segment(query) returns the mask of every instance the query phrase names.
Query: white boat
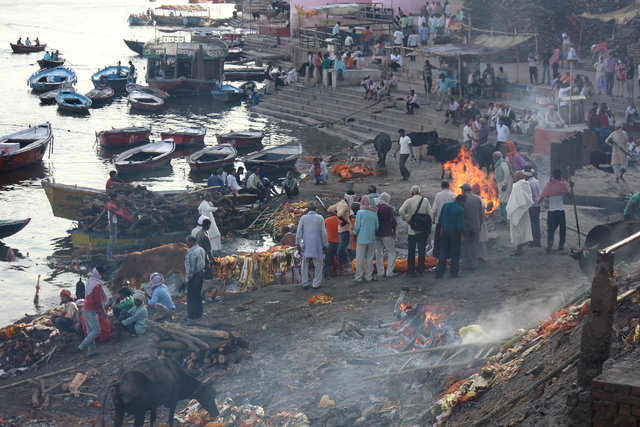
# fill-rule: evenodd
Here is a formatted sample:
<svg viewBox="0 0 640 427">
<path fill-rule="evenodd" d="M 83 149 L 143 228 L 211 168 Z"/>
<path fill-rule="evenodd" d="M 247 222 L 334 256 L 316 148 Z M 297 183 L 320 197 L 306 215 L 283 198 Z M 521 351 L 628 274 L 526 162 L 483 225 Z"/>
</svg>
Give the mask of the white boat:
<svg viewBox="0 0 640 427">
<path fill-rule="evenodd" d="M 187 157 L 187 161 L 191 169 L 195 171 L 210 171 L 217 167 L 232 164 L 237 156 L 237 151 L 234 146 L 227 144 L 222 144 L 214 146 L 208 147 L 198 151 Z"/>
<path fill-rule="evenodd" d="M 243 162 L 247 168 L 257 166 L 272 168 L 293 167 L 300 156 L 302 152 L 302 147 L 300 143 L 292 142 L 287 144 L 270 148 L 257 152 L 249 154 L 243 158 Z"/>
<path fill-rule="evenodd" d="M 171 140 L 165 140 L 165 141 L 147 144 L 128 150 L 118 155 L 114 160 L 115 166 L 118 171 L 123 173 L 130 172 L 135 172 L 164 165 L 170 163 L 172 154 L 175 150 L 175 143 Z"/>
</svg>

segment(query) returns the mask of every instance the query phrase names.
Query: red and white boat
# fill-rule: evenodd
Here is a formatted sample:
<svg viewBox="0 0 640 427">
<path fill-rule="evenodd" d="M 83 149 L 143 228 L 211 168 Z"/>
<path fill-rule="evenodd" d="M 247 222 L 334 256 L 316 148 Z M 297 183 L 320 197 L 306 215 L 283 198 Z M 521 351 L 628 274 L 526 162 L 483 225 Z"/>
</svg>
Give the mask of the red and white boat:
<svg viewBox="0 0 640 427">
<path fill-rule="evenodd" d="M 120 154 L 114 159 L 115 167 L 119 173 L 132 173 L 169 164 L 172 158 L 172 154 L 175 150 L 175 144 L 170 140 L 166 140 L 160 142 L 152 143 L 133 148 Z"/>
<path fill-rule="evenodd" d="M 187 146 L 200 145 L 204 144 L 204 138 L 206 134 L 206 129 L 198 127 L 191 128 L 182 128 L 174 130 L 166 131 L 161 133 L 161 137 L 163 140 L 168 139 L 173 139 L 174 143 L 178 146 L 182 146 L 183 147 Z"/>
<path fill-rule="evenodd" d="M 137 145 L 149 143 L 149 138 L 152 130 L 148 127 L 127 127 L 125 128 L 118 128 L 102 131 L 96 134 L 96 138 L 102 147 L 114 148 Z"/>
<path fill-rule="evenodd" d="M 229 144 L 233 145 L 237 148 L 259 146 L 261 142 L 264 137 L 264 133 L 260 131 L 244 131 L 236 132 L 232 131 L 227 133 L 217 135 L 217 140 L 219 144 Z"/>
<path fill-rule="evenodd" d="M 216 146 L 208 147 L 198 151 L 187 157 L 187 161 L 190 167 L 194 171 L 205 171 L 210 172 L 215 168 L 233 163 L 237 156 L 237 150 L 232 145 L 226 144 L 222 144 Z"/>
<path fill-rule="evenodd" d="M 53 135 L 49 122 L 29 127 L 15 133 L 0 137 L 0 173 L 32 165 L 41 162 L 47 150 L 48 145 L 53 141 Z"/>
</svg>

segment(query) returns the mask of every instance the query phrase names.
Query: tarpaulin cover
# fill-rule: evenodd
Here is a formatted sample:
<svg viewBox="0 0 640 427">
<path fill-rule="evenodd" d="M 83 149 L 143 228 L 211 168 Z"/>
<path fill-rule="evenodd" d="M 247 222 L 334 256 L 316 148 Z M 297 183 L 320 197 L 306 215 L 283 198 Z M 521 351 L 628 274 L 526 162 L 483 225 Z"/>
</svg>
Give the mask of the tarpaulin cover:
<svg viewBox="0 0 640 427">
<path fill-rule="evenodd" d="M 636 5 L 632 5 L 610 12 L 595 14 L 586 12 L 578 16 L 585 18 L 592 19 L 596 19 L 601 21 L 608 22 L 615 20 L 618 25 L 626 24 L 635 18 L 640 15 L 640 6 Z"/>
<path fill-rule="evenodd" d="M 460 43 L 436 45 L 429 48 L 424 48 L 421 50 L 427 54 L 437 56 L 448 56 L 452 57 L 463 56 L 476 56 L 491 55 L 516 46 L 531 38 L 531 35 L 497 36 L 481 35 L 470 43 L 464 44 Z"/>
<path fill-rule="evenodd" d="M 204 12 L 208 10 L 202 6 L 198 5 L 164 5 L 156 8 L 156 9 L 161 10 L 177 11 L 198 12 Z"/>
</svg>

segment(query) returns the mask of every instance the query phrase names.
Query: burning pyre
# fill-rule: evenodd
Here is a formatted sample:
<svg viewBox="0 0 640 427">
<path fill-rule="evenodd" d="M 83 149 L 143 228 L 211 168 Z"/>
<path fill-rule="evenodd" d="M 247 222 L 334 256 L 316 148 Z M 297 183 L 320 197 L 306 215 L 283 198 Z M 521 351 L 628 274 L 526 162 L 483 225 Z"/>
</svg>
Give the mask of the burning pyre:
<svg viewBox="0 0 640 427">
<path fill-rule="evenodd" d="M 478 195 L 482 198 L 487 212 L 493 212 L 498 208 L 500 203 L 494 177 L 494 172 L 487 173 L 478 167 L 474 162 L 472 153 L 466 146 L 462 146 L 457 157 L 452 161 L 443 164 L 443 168 L 449 171 L 452 177 L 450 184 L 452 190 L 455 191 L 464 183 L 469 183 L 472 187 L 475 183 L 480 187 L 480 191 Z"/>
</svg>

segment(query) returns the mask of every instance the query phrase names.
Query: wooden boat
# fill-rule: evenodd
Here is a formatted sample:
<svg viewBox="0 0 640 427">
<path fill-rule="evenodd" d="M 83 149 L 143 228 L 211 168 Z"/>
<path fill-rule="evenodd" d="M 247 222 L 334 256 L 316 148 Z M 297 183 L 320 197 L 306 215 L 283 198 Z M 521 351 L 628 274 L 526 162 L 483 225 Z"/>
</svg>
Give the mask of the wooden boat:
<svg viewBox="0 0 640 427">
<path fill-rule="evenodd" d="M 169 164 L 171 160 L 171 156 L 175 149 L 174 141 L 169 140 L 147 144 L 128 150 L 120 154 L 114 159 L 115 167 L 119 173 L 131 173 L 145 170 Z"/>
<path fill-rule="evenodd" d="M 224 72 L 224 76 L 225 80 L 230 81 L 240 81 L 255 80 L 260 81 L 264 80 L 265 75 L 263 68 L 255 68 L 247 67 L 245 68 L 226 68 Z"/>
<path fill-rule="evenodd" d="M 243 51 L 241 47 L 235 46 L 237 47 L 229 47 L 226 59 L 228 61 L 233 61 L 241 59 L 243 55 Z"/>
<path fill-rule="evenodd" d="M 77 220 L 80 216 L 88 201 L 98 198 L 103 198 L 107 195 L 105 190 L 72 185 L 54 183 L 47 180 L 42 180 L 41 184 L 49 202 L 54 216 L 73 220 Z M 238 205 L 255 203 L 256 195 L 247 193 L 234 196 L 224 196 Z M 169 197 L 183 193 L 187 190 L 175 190 L 173 191 L 163 191 L 155 192 L 161 195 Z"/>
<path fill-rule="evenodd" d="M 219 81 L 223 78 L 224 68 L 224 62 L 228 47 L 226 43 L 221 40 L 213 40 L 209 43 L 169 41 L 170 37 L 162 37 L 154 41 L 149 42 L 145 44 L 144 55 L 147 59 L 146 80 L 149 86 L 165 91 L 174 96 L 187 96 L 200 95 L 211 96 L 210 92 L 217 87 Z"/>
<path fill-rule="evenodd" d="M 128 48 L 139 55 L 143 55 L 144 47 L 144 42 L 137 41 L 133 40 L 129 40 L 123 39 L 124 43 L 126 44 Z"/>
<path fill-rule="evenodd" d="M 198 151 L 187 157 L 187 161 L 192 171 L 205 171 L 210 172 L 215 168 L 233 163 L 237 156 L 237 151 L 231 144 L 223 144 L 215 146 L 208 147 Z"/>
<path fill-rule="evenodd" d="M 214 101 L 225 102 L 237 102 L 241 101 L 244 97 L 244 91 L 237 87 L 228 84 L 224 84 L 219 89 L 215 89 L 210 92 Z"/>
<path fill-rule="evenodd" d="M 17 233 L 25 227 L 32 219 L 28 218 L 23 220 L 0 220 L 0 239 L 5 238 Z"/>
<path fill-rule="evenodd" d="M 34 92 L 47 92 L 56 89 L 71 86 L 77 82 L 77 77 L 74 71 L 65 67 L 56 67 L 54 68 L 39 70 L 30 76 L 28 81 L 30 86 Z"/>
<path fill-rule="evenodd" d="M 119 236 L 113 246 L 113 250 L 118 252 L 127 250 L 138 249 L 140 250 L 155 247 L 160 245 L 184 240 L 184 231 L 172 232 L 149 235 L 142 237 Z M 109 243 L 109 236 L 105 234 L 88 233 L 81 230 L 74 230 L 70 232 L 72 247 L 95 252 L 105 252 Z"/>
<path fill-rule="evenodd" d="M 58 94 L 62 91 L 74 91 L 74 89 L 72 88 L 58 88 L 60 89 L 55 89 L 51 91 L 40 94 L 39 97 L 41 103 L 46 105 L 47 104 L 55 104 L 55 99 Z"/>
<path fill-rule="evenodd" d="M 192 128 L 183 128 L 162 132 L 161 133 L 161 137 L 163 140 L 167 139 L 171 139 L 175 142 L 176 146 L 186 146 L 199 145 L 204 144 L 204 138 L 206 134 L 206 129 L 198 127 L 194 127 Z"/>
<path fill-rule="evenodd" d="M 138 84 L 128 84 L 126 87 L 126 91 L 129 93 L 135 92 L 133 91 L 141 92 L 153 95 L 164 100 L 168 99 L 171 96 L 167 92 L 151 87 Z"/>
<path fill-rule="evenodd" d="M 45 123 L 30 127 L 6 136 L 0 137 L 0 172 L 8 171 L 28 166 L 40 162 L 47 150 L 49 143 L 53 141 L 53 136 L 50 123 Z"/>
<path fill-rule="evenodd" d="M 267 168 L 272 168 L 293 167 L 300 156 L 302 152 L 302 147 L 300 143 L 294 142 L 270 148 L 257 152 L 246 155 L 243 159 L 243 162 L 247 168 L 255 166 L 259 166 Z"/>
<path fill-rule="evenodd" d="M 96 89 L 100 88 L 102 81 L 113 89 L 117 93 L 122 93 L 126 91 L 126 85 L 130 83 L 135 83 L 137 79 L 137 71 L 130 75 L 130 68 L 127 66 L 108 66 L 91 75 L 91 81 Z"/>
<path fill-rule="evenodd" d="M 100 145 L 104 147 L 115 148 L 137 145 L 145 144 L 149 143 L 149 138 L 152 130 L 148 127 L 127 127 L 125 128 L 118 128 L 102 131 L 96 134 L 96 138 Z"/>
<path fill-rule="evenodd" d="M 15 53 L 25 53 L 40 52 L 45 50 L 47 46 L 46 44 L 28 46 L 21 44 L 20 45 L 16 44 L 10 43 L 11 48 L 14 54 Z"/>
<path fill-rule="evenodd" d="M 60 111 L 77 114 L 86 114 L 93 104 L 91 99 L 84 95 L 83 95 L 74 91 L 61 90 L 57 95 L 55 99 Z"/>
<path fill-rule="evenodd" d="M 153 19 L 151 16 L 144 14 L 132 14 L 128 17 L 127 21 L 130 27 L 131 26 L 141 26 L 152 25 L 153 23 Z"/>
<path fill-rule="evenodd" d="M 66 59 L 53 60 L 47 59 L 39 59 L 41 60 L 37 60 L 37 62 L 41 69 L 45 69 L 58 67 L 63 65 L 66 61 Z"/>
<path fill-rule="evenodd" d="M 89 98 L 95 104 L 104 104 L 113 100 L 115 95 L 115 91 L 110 87 L 108 86 L 102 89 L 92 89 L 84 95 Z"/>
<path fill-rule="evenodd" d="M 264 137 L 264 133 L 260 131 L 253 131 L 249 131 L 231 132 L 217 135 L 217 140 L 219 144 L 229 144 L 233 145 L 237 148 L 246 147 L 256 146 L 260 145 L 262 140 Z"/>
<path fill-rule="evenodd" d="M 157 111 L 163 108 L 164 104 L 164 100 L 154 95 L 142 92 L 135 91 L 128 94 L 128 101 L 131 106 L 131 108 L 140 110 L 149 111 Z"/>
</svg>

